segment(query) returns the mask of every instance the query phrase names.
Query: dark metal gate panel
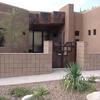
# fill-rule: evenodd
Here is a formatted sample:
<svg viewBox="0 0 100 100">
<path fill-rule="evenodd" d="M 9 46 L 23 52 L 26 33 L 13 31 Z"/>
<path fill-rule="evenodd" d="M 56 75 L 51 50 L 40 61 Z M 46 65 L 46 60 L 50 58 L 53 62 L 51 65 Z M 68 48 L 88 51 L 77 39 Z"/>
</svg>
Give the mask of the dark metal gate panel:
<svg viewBox="0 0 100 100">
<path fill-rule="evenodd" d="M 60 44 L 56 45 L 54 43 L 53 48 L 53 68 L 61 68 L 61 61 L 62 57 L 61 53 L 62 49 L 61 51 L 62 47 L 61 49 L 62 46 Z"/>
<path fill-rule="evenodd" d="M 67 42 L 64 46 L 64 52 L 63 57 L 64 55 L 64 62 L 63 60 L 64 67 L 68 67 L 66 65 L 71 63 L 75 63 L 76 61 L 76 42 Z"/>
<path fill-rule="evenodd" d="M 57 67 L 55 68 L 62 68 L 67 66 L 65 65 L 72 63 L 76 61 L 76 43 L 74 42 L 67 42 L 63 45 L 62 46 L 59 42 L 58 45 L 53 45 L 53 68 Z"/>
</svg>

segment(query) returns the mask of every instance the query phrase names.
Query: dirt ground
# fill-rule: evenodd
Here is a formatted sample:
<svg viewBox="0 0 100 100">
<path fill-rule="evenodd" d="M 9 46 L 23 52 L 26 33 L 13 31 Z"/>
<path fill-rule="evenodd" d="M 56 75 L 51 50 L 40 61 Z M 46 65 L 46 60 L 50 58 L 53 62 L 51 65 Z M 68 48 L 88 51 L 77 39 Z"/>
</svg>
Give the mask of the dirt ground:
<svg viewBox="0 0 100 100">
<path fill-rule="evenodd" d="M 86 100 L 86 95 L 89 93 L 69 93 L 62 88 L 61 81 L 51 81 L 49 82 L 44 82 L 38 83 L 34 83 L 28 84 L 30 83 L 26 84 L 15 85 L 5 86 L 0 86 L 0 96 L 4 96 L 9 98 L 9 100 L 13 100 L 13 99 L 9 94 L 9 90 L 16 87 L 24 87 L 30 89 L 35 88 L 39 86 L 41 86 L 45 87 L 49 90 L 50 94 L 46 97 L 46 100 Z M 100 90 L 100 83 L 96 83 L 96 86 L 97 90 Z M 19 99 L 21 98 L 17 99 L 15 100 L 21 100 Z"/>
</svg>

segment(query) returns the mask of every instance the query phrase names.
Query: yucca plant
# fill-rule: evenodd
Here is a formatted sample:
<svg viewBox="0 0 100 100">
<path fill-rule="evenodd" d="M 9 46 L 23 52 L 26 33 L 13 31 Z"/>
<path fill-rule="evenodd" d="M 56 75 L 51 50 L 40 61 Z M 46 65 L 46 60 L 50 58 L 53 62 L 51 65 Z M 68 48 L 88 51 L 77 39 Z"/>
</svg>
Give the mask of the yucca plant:
<svg viewBox="0 0 100 100">
<path fill-rule="evenodd" d="M 69 66 L 69 70 L 67 69 L 68 70 L 66 75 L 64 76 L 63 81 L 64 88 L 70 91 L 87 91 L 93 89 L 91 90 L 95 90 L 96 89 L 91 87 L 94 87 L 92 84 L 85 80 L 81 73 L 81 72 L 80 68 L 78 64 L 70 64 Z"/>
</svg>

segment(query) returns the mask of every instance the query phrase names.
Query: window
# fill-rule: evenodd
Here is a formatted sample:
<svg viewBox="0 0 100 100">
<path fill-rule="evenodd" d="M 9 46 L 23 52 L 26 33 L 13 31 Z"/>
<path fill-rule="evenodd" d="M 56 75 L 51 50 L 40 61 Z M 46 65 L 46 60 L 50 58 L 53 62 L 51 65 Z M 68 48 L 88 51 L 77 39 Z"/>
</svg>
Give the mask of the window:
<svg viewBox="0 0 100 100">
<path fill-rule="evenodd" d="M 75 36 L 79 36 L 79 31 L 75 31 Z"/>
<path fill-rule="evenodd" d="M 38 32 L 34 32 L 33 35 L 33 52 L 36 53 L 42 53 L 43 51 L 43 32 L 36 31 Z"/>
<path fill-rule="evenodd" d="M 96 35 L 96 29 L 94 29 L 93 32 L 94 35 Z"/>
<path fill-rule="evenodd" d="M 88 35 L 91 35 L 91 30 L 88 30 Z"/>
<path fill-rule="evenodd" d="M 75 39 L 75 41 L 79 41 L 79 39 Z"/>
<path fill-rule="evenodd" d="M 49 40 L 49 36 L 50 37 L 48 32 L 43 32 L 43 36 L 44 40 Z"/>
<path fill-rule="evenodd" d="M 24 32 L 21 33 L 25 36 L 27 34 Z"/>
<path fill-rule="evenodd" d="M 4 35 L 4 29 L 2 28 L 0 28 L 0 47 L 4 47 L 5 40 Z"/>
</svg>

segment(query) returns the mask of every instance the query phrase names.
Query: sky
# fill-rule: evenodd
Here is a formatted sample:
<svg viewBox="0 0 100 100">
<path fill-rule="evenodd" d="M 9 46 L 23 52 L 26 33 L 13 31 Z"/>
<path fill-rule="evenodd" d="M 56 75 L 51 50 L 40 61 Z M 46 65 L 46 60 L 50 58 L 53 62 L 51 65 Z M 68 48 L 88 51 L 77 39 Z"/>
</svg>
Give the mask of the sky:
<svg viewBox="0 0 100 100">
<path fill-rule="evenodd" d="M 76 11 L 80 11 L 80 8 L 82 12 L 84 10 L 91 9 L 93 7 L 100 6 L 100 0 L 0 0 L 0 2 L 6 3 L 12 5 L 22 8 L 32 11 L 57 11 L 62 7 L 65 5 L 71 3 L 69 4 L 74 4 L 74 10 Z"/>
</svg>

